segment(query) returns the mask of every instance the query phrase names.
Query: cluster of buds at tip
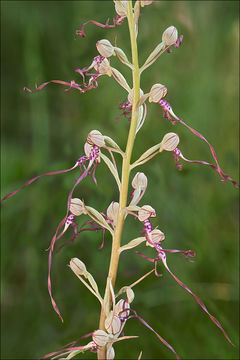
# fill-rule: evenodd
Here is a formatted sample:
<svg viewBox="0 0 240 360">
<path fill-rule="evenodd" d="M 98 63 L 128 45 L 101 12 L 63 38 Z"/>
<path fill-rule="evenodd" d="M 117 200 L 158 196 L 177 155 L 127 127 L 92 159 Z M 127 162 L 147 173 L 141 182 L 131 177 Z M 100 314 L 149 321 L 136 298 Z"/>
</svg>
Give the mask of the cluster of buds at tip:
<svg viewBox="0 0 240 360">
<path fill-rule="evenodd" d="M 168 133 L 164 136 L 160 145 L 160 152 L 164 150 L 167 151 L 174 151 L 177 147 L 179 143 L 180 140 L 178 135 L 175 133 L 169 132 L 171 133 Z"/>
<path fill-rule="evenodd" d="M 163 98 L 167 95 L 167 89 L 164 85 L 160 84 L 154 84 L 151 89 L 149 93 L 149 102 L 152 102 L 157 103 Z"/>
</svg>

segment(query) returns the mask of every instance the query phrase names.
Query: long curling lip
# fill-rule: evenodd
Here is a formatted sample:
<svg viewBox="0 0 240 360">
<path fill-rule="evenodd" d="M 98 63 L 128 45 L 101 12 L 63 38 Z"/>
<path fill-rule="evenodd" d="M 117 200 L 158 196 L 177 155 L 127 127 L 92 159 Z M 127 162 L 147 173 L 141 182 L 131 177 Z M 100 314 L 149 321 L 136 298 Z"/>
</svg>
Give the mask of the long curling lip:
<svg viewBox="0 0 240 360">
<path fill-rule="evenodd" d="M 161 107 L 163 111 L 163 116 L 172 122 L 173 126 L 177 121 L 186 127 L 195 135 L 206 142 L 209 147 L 212 154 L 212 156 L 216 164 L 216 166 L 211 164 L 204 161 L 201 162 L 197 161 L 192 161 L 188 160 L 183 157 L 182 158 L 186 161 L 191 162 L 200 163 L 211 166 L 221 177 L 223 182 L 227 180 L 231 181 L 235 187 L 239 188 L 239 184 L 228 175 L 223 172 L 218 162 L 217 156 L 214 148 L 213 147 L 203 135 L 188 125 L 173 112 L 172 108 L 169 103 L 165 100 L 161 99 L 158 103 Z"/>
</svg>

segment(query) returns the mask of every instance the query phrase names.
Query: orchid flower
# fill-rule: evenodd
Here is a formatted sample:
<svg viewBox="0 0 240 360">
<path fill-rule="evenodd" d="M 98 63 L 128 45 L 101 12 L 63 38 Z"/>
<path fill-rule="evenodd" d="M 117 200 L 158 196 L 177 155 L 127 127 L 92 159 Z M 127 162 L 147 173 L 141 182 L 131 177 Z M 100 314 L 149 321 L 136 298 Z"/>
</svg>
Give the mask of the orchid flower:
<svg viewBox="0 0 240 360">
<path fill-rule="evenodd" d="M 213 147 L 204 136 L 194 129 L 188 125 L 181 119 L 176 116 L 168 102 L 162 99 L 158 102 L 161 107 L 163 111 L 163 116 L 172 122 L 173 126 L 176 122 L 179 122 L 188 128 L 192 133 L 205 141 L 208 145 L 211 151 L 213 158 L 214 159 L 216 163 L 216 167 L 205 162 L 201 162 L 209 165 L 217 171 L 221 177 L 223 182 L 226 182 L 227 179 L 231 181 L 234 185 L 234 186 L 238 187 L 239 185 L 234 181 L 226 174 L 223 172 L 219 165 L 216 153 Z"/>
<path fill-rule="evenodd" d="M 188 159 L 184 157 L 181 151 L 177 148 L 176 147 L 173 151 L 174 158 L 176 166 L 177 166 L 180 171 L 182 170 L 182 164 L 178 161 L 181 159 L 187 162 L 192 163 L 196 163 L 210 166 L 213 169 L 217 172 L 219 173 L 219 168 L 212 164 L 205 161 L 191 160 Z M 239 188 L 239 184 L 228 175 L 222 173 L 222 174 L 224 177 L 224 181 L 228 180 L 232 182 L 233 185 L 237 188 Z"/>
<path fill-rule="evenodd" d="M 142 219 L 142 221 L 140 216 L 140 220 L 144 226 L 144 230 L 147 243 L 152 247 L 154 247 L 157 252 L 157 256 L 153 259 L 146 256 L 139 252 L 135 252 L 145 259 L 154 263 L 155 265 L 155 276 L 162 276 L 162 274 L 158 274 L 156 269 L 158 260 L 160 260 L 171 276 L 177 281 L 179 285 L 183 288 L 189 293 L 191 294 L 201 307 L 208 315 L 213 322 L 222 332 L 225 337 L 232 346 L 235 346 L 231 341 L 227 334 L 218 320 L 214 316 L 210 314 L 208 310 L 202 301 L 180 280 L 175 276 L 169 268 L 167 264 L 166 256 L 166 252 L 178 253 L 178 252 L 185 256 L 186 260 L 189 257 L 195 257 L 195 253 L 191 250 L 184 251 L 178 250 L 167 250 L 163 249 L 161 245 L 161 241 L 165 238 L 160 234 L 158 234 L 157 238 L 153 239 L 153 232 L 152 225 L 149 219 L 151 217 L 150 212 L 148 218 L 147 216 Z M 138 217 L 139 219 L 139 214 Z"/>
<path fill-rule="evenodd" d="M 49 84 L 54 83 L 67 86 L 66 90 L 64 91 L 68 91 L 72 88 L 80 91 L 80 93 L 85 93 L 90 90 L 98 87 L 98 78 L 103 75 L 107 75 L 111 76 L 111 69 L 110 65 L 109 60 L 100 55 L 94 57 L 92 64 L 88 67 L 84 67 L 83 69 L 76 68 L 75 71 L 77 73 L 82 77 L 82 84 L 76 83 L 74 79 L 69 82 L 58 80 L 52 80 L 45 82 L 39 85 L 36 79 L 35 86 L 35 91 L 39 91 Z M 31 93 L 34 91 L 24 86 L 24 90 L 25 90 Z M 93 69 L 97 72 L 93 73 L 88 72 Z M 87 84 L 85 76 L 87 76 L 89 78 Z"/>
</svg>

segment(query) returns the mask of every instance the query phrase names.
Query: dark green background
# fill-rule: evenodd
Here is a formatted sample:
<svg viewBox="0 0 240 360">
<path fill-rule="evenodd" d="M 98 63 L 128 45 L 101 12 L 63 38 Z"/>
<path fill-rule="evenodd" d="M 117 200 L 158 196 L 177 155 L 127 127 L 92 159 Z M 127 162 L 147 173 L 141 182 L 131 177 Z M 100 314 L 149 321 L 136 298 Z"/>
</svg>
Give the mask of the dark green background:
<svg viewBox="0 0 240 360">
<path fill-rule="evenodd" d="M 97 54 L 95 42 L 105 37 L 120 47 L 130 56 L 127 22 L 115 29 L 105 30 L 90 24 L 86 29 L 87 38 L 73 40 L 74 33 L 86 20 L 93 19 L 103 22 L 115 15 L 112 1 L 2 1 L 2 93 L 2 196 L 18 187 L 31 177 L 48 171 L 69 168 L 83 153 L 83 145 L 88 132 L 94 128 L 114 138 L 121 146 L 125 146 L 129 122 L 121 118 L 116 126 L 114 119 L 119 114 L 118 103 L 127 96 L 112 78 L 102 77 L 99 81 L 99 88 L 83 95 L 75 90 L 64 92 L 64 86 L 51 85 L 40 92 L 30 94 L 23 91 L 24 86 L 32 88 L 37 77 L 40 83 L 51 79 L 78 80 L 73 68 L 87 66 Z M 2 209 L 2 359 L 35 359 L 97 328 L 100 308 L 98 302 L 81 284 L 67 266 L 71 257 L 77 256 L 84 261 L 103 292 L 110 254 L 110 237 L 106 236 L 105 248 L 98 252 L 101 235 L 85 233 L 53 258 L 53 293 L 65 320 L 62 325 L 51 306 L 47 290 L 47 248 L 58 223 L 65 213 L 67 195 L 79 171 L 73 173 L 43 178 L 4 203 Z M 169 92 L 167 99 L 179 116 L 206 136 L 215 148 L 224 171 L 235 179 L 238 175 L 238 1 L 162 1 L 144 8 L 140 19 L 139 36 L 140 64 L 144 61 L 150 52 L 161 40 L 161 34 L 169 25 L 175 25 L 184 36 L 183 45 L 169 54 L 165 54 L 143 74 L 141 87 L 146 93 L 153 84 L 159 82 L 167 86 Z M 203 300 L 211 312 L 223 325 L 233 342 L 238 343 L 238 193 L 230 182 L 222 183 L 218 174 L 208 167 L 186 163 L 182 172 L 177 171 L 171 154 L 166 152 L 140 168 L 148 176 L 149 186 L 141 204 L 150 204 L 157 210 L 157 218 L 152 222 L 166 233 L 165 248 L 193 249 L 198 255 L 192 264 L 174 254 L 168 256 L 170 269 Z M 229 345 L 219 330 L 191 297 L 162 268 L 164 276 L 160 280 L 153 276 L 135 288 L 134 309 L 173 346 L 183 359 L 238 359 L 238 350 Z M 212 161 L 207 145 L 180 125 L 173 126 L 164 118 L 158 104 L 148 105 L 148 117 L 137 139 L 133 155 L 134 160 L 150 146 L 159 142 L 165 133 L 175 130 L 181 138 L 180 148 L 187 158 Z M 129 320 L 125 329 L 126 335 L 140 335 L 137 339 L 115 344 L 116 359 L 136 359 L 142 349 L 144 359 L 171 359 L 173 355 L 149 330 L 136 320 Z M 89 177 L 80 185 L 75 194 L 100 211 L 106 209 L 111 201 L 118 199 L 117 189 L 111 176 L 103 163 L 97 170 L 98 188 Z M 122 254 L 117 288 L 129 284 L 151 269 L 151 264 L 130 251 Z M 141 225 L 129 217 L 124 233 L 123 244 L 140 235 Z M 130 72 L 114 58 L 111 63 L 125 74 L 131 84 Z M 154 252 L 142 246 L 139 250 L 149 254 Z M 90 352 L 80 358 L 96 358 Z M 70 237 L 70 230 L 62 242 Z"/>
</svg>

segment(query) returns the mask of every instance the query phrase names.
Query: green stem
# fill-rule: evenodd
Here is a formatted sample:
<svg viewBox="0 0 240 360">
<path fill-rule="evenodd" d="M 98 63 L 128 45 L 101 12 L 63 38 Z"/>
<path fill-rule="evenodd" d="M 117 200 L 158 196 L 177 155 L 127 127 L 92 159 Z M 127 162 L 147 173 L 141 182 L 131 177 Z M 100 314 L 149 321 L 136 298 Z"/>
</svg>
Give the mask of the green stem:
<svg viewBox="0 0 240 360">
<path fill-rule="evenodd" d="M 133 91 L 132 112 L 131 123 L 125 152 L 122 164 L 122 176 L 119 201 L 119 210 L 117 224 L 114 232 L 112 246 L 112 250 L 107 283 L 105 291 L 104 302 L 104 307 L 102 308 L 99 325 L 99 329 L 106 330 L 104 325 L 107 313 L 111 310 L 111 302 L 109 299 L 109 279 L 111 279 L 113 288 L 115 284 L 117 274 L 119 259 L 119 254 L 118 250 L 121 244 L 121 240 L 125 217 L 125 213 L 123 210 L 127 204 L 128 191 L 130 171 L 131 171 L 130 166 L 131 157 L 134 144 L 138 118 L 138 110 L 135 109 L 140 96 L 140 74 L 138 60 L 138 55 L 136 37 L 134 18 L 133 14 L 132 1 L 128 1 L 128 23 L 130 35 L 132 58 L 132 63 L 134 67 L 132 71 L 133 87 Z M 98 359 L 106 359 L 106 347 L 103 347 L 98 350 Z"/>
</svg>

